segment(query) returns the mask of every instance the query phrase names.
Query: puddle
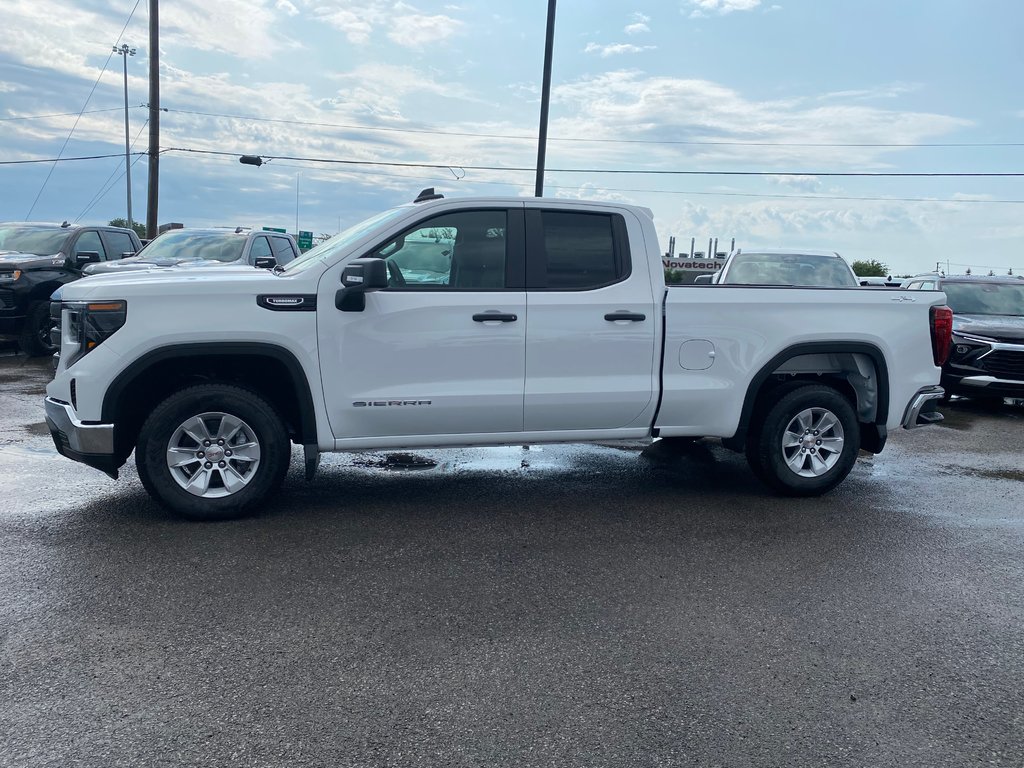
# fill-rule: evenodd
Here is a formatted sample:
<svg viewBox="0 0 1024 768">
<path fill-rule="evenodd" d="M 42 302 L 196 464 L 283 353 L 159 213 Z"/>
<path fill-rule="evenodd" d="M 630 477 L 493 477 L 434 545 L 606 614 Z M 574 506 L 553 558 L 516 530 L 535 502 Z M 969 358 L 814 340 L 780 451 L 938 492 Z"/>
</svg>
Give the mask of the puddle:
<svg viewBox="0 0 1024 768">
<path fill-rule="evenodd" d="M 50 437 L 50 432 L 48 427 L 45 422 L 43 423 L 37 423 L 24 426 L 23 428 L 29 435 L 44 437 Z"/>
<path fill-rule="evenodd" d="M 949 474 L 980 478 L 1009 480 L 1013 481 L 1024 482 L 1024 470 L 1014 470 L 1010 469 L 1002 470 L 998 469 L 988 470 L 981 470 L 972 468 L 956 467 L 948 467 L 947 470 Z"/>
<path fill-rule="evenodd" d="M 430 458 L 409 453 L 392 453 L 381 456 L 372 456 L 358 457 L 351 462 L 355 466 L 388 469 L 415 470 L 432 468 L 437 466 L 437 461 Z"/>
<path fill-rule="evenodd" d="M 25 445 L 21 443 L 8 443 L 6 444 L 0 444 L 0 453 L 17 455 L 21 456 L 54 457 L 58 457 L 59 455 L 53 445 L 40 447 Z"/>
</svg>

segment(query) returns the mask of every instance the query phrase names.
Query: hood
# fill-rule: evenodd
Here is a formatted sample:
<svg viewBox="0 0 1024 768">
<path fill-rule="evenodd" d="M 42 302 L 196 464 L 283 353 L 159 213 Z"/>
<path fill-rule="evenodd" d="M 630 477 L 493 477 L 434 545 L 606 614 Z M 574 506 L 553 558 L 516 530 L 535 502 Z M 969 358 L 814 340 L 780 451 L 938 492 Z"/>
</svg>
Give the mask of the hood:
<svg viewBox="0 0 1024 768">
<path fill-rule="evenodd" d="M 42 256 L 38 255 L 11 251 L 0 251 L 0 268 L 12 268 L 27 269 L 51 267 L 64 267 L 66 260 L 63 255 Z"/>
<path fill-rule="evenodd" d="M 60 298 L 65 301 L 95 300 L 123 298 L 127 299 L 157 296 L 195 295 L 199 293 L 210 295 L 274 291 L 295 292 L 295 288 L 286 285 L 284 279 L 267 270 L 246 266 L 229 266 L 215 267 L 184 267 L 152 268 L 141 270 L 129 270 L 89 276 L 63 285 Z"/>
<path fill-rule="evenodd" d="M 130 271 L 161 269 L 176 267 L 186 268 L 239 266 L 239 262 L 223 262 L 215 260 L 205 260 L 166 258 L 147 258 L 141 256 L 109 261 L 90 265 L 83 271 L 88 275 L 115 273 Z"/>
<path fill-rule="evenodd" d="M 986 315 L 954 314 L 953 323 L 954 332 L 965 333 L 1004 342 L 1019 343 L 1024 342 L 1024 316 L 1008 315 Z"/>
</svg>

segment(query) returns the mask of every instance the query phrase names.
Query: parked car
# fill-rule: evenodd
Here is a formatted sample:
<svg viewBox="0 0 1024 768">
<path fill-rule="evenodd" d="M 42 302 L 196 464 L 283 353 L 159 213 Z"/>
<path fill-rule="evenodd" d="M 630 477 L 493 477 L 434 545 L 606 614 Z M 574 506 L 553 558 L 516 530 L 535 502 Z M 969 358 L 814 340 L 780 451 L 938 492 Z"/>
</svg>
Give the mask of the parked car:
<svg viewBox="0 0 1024 768">
<path fill-rule="evenodd" d="M 1024 276 L 945 276 L 939 273 L 929 273 L 904 280 L 905 289 L 922 291 L 944 291 L 953 313 L 953 329 L 950 354 L 942 373 L 942 384 L 947 394 L 956 394 L 974 398 L 1024 397 Z"/>
<path fill-rule="evenodd" d="M 768 285 L 826 287 L 857 287 L 860 282 L 847 262 L 837 253 L 829 251 L 819 251 L 772 249 L 745 250 L 737 249 L 729 253 L 721 269 L 712 276 L 711 283 L 726 285 Z"/>
<path fill-rule="evenodd" d="M 297 244 L 290 234 L 244 228 L 228 229 L 219 228 L 199 229 L 184 229 L 168 230 L 150 242 L 138 255 L 115 262 L 89 265 L 85 270 L 86 275 L 94 275 L 169 267 L 247 265 L 264 268 L 287 264 L 298 256 Z"/>
<path fill-rule="evenodd" d="M 84 266 L 94 263 L 115 263 L 139 251 L 141 244 L 137 234 L 130 229 L 106 226 L 83 226 L 71 224 L 9 222 L 0 224 L 0 339 L 17 341 L 22 350 L 31 355 L 51 354 L 56 350 L 50 339 L 49 303 L 51 294 L 62 285 L 81 278 Z"/>
<path fill-rule="evenodd" d="M 201 294 L 189 269 L 142 272 L 85 280 L 65 287 L 56 308 L 62 343 L 55 379 L 47 386 L 46 418 L 58 452 L 115 476 L 133 450 L 142 484 L 159 501 L 187 517 L 217 520 L 258 507 L 286 475 L 293 443 L 303 446 L 307 478 L 313 478 L 321 451 L 333 451 L 708 436 L 746 455 L 753 473 L 778 492 L 801 497 L 824 494 L 848 476 L 860 449 L 881 452 L 889 431 L 937 422 L 941 357 L 948 353 L 951 315 L 940 294 L 918 295 L 918 301 L 895 301 L 892 292 L 839 289 L 790 288 L 666 286 L 655 224 L 648 209 L 616 203 L 536 198 L 475 198 L 447 200 L 427 189 L 416 200 L 349 228 L 280 270 L 206 269 Z"/>
</svg>

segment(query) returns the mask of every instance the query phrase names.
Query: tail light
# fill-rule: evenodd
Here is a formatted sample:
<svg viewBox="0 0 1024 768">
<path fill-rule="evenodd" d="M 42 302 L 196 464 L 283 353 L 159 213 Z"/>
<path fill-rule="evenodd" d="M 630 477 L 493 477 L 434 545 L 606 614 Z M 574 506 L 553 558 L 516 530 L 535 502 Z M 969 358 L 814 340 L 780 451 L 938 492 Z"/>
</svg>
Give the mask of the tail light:
<svg viewBox="0 0 1024 768">
<path fill-rule="evenodd" d="M 953 312 L 949 306 L 933 306 L 930 310 L 932 348 L 934 364 L 939 368 L 948 360 L 951 348 L 953 321 Z"/>
</svg>

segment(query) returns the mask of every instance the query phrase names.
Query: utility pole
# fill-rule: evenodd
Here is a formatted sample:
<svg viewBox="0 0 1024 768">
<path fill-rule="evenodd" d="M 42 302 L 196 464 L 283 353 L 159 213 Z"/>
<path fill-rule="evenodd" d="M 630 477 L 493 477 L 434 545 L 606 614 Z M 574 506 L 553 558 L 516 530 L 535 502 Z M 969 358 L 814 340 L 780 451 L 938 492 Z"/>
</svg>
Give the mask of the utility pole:
<svg viewBox="0 0 1024 768">
<path fill-rule="evenodd" d="M 159 148 L 159 119 L 160 113 L 159 90 L 159 31 L 158 0 L 149 0 L 149 129 L 147 218 L 146 235 L 149 240 L 155 238 L 158 233 Z"/>
<path fill-rule="evenodd" d="M 127 220 L 129 229 L 133 228 L 131 170 L 130 151 L 128 97 L 127 58 L 136 54 L 136 48 L 130 48 L 127 44 L 123 44 L 119 47 L 113 45 L 113 52 L 123 57 L 124 85 L 124 112 L 125 134 L 125 153 L 127 200 Z"/>
<path fill-rule="evenodd" d="M 548 0 L 548 7 L 542 91 L 537 165 L 536 176 L 535 196 L 539 197 L 543 196 L 543 184 L 546 150 L 552 58 L 556 0 Z"/>
</svg>

